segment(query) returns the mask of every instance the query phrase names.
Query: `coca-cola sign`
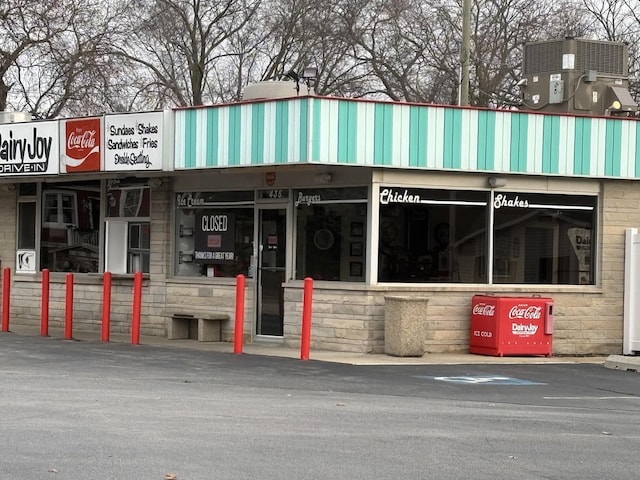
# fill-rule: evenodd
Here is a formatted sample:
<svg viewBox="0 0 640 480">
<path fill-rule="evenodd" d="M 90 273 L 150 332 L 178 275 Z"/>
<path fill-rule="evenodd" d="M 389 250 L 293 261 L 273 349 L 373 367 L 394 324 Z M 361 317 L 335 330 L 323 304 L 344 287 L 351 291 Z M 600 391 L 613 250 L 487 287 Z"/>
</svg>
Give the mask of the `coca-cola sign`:
<svg viewBox="0 0 640 480">
<path fill-rule="evenodd" d="M 473 306 L 472 315 L 493 317 L 495 314 L 495 310 L 496 306 L 492 304 L 478 303 Z"/>
<path fill-rule="evenodd" d="M 542 306 L 525 304 L 519 304 L 513 306 L 510 310 L 507 317 L 511 320 L 517 319 L 524 320 L 539 320 L 542 316 Z"/>
<path fill-rule="evenodd" d="M 93 172 L 100 171 L 102 149 L 101 138 L 101 119 L 99 118 L 88 118 L 68 120 L 61 122 L 61 144 L 65 146 L 61 156 L 61 163 L 60 168 L 62 173 L 81 172 Z"/>
</svg>

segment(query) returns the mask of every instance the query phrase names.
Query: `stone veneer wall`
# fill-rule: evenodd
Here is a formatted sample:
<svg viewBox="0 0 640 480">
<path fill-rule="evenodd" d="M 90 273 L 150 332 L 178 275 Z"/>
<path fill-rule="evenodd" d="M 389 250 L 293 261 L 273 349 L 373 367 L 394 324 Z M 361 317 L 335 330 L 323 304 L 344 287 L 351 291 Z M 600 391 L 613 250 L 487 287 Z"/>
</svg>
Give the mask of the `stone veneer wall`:
<svg viewBox="0 0 640 480">
<path fill-rule="evenodd" d="M 488 289 L 461 291 L 409 287 L 410 290 L 386 289 L 382 287 L 347 291 L 315 286 L 313 294 L 311 349 L 366 353 L 384 353 L 384 314 L 385 296 L 403 296 L 429 299 L 424 314 L 426 324 L 425 353 L 462 352 L 468 351 L 472 295 L 488 293 Z M 622 300 L 602 293 L 562 293 L 523 289 L 518 293 L 511 291 L 490 291 L 496 295 L 517 296 L 527 296 L 536 295 L 553 298 L 555 326 L 553 337 L 553 353 L 559 355 L 584 355 L 620 353 L 622 342 Z M 295 348 L 299 346 L 302 314 L 302 287 L 288 286 L 285 295 L 285 345 Z"/>
<path fill-rule="evenodd" d="M 543 289 L 536 286 L 511 288 L 503 286 L 473 289 L 462 286 L 386 287 L 351 284 L 334 285 L 318 282 L 314 294 L 311 347 L 317 349 L 371 353 L 384 353 L 384 295 L 414 295 L 430 298 L 425 313 L 426 330 L 425 352 L 467 351 L 468 346 L 471 297 L 476 293 L 492 293 L 508 295 L 540 295 L 554 298 L 555 327 L 553 345 L 553 354 L 608 354 L 621 352 L 623 328 L 624 256 L 625 229 L 631 226 L 640 227 L 640 185 L 629 181 L 604 182 L 600 214 L 603 230 L 598 234 L 600 257 L 598 283 L 596 287 L 565 286 Z M 171 249 L 171 195 L 166 185 L 152 192 L 152 241 L 151 276 L 144 282 L 142 312 L 142 334 L 166 335 L 166 318 L 174 311 L 193 313 L 212 311 L 229 314 L 230 320 L 223 328 L 223 340 L 232 340 L 235 305 L 235 284 L 233 279 L 192 281 L 188 279 L 167 279 L 173 256 Z M 78 275 L 74 303 L 74 328 L 99 331 L 101 315 L 101 275 Z M 40 317 L 40 276 L 14 276 L 12 292 L 12 322 L 37 325 Z M 15 192 L 0 192 L 0 257 L 3 266 L 15 267 Z M 302 282 L 293 282 L 285 288 L 285 345 L 299 347 L 302 309 Z M 129 276 L 115 279 L 112 297 L 112 332 L 129 332 L 133 281 Z M 62 326 L 64 319 L 64 273 L 52 274 L 51 297 L 51 326 Z M 245 341 L 250 340 L 253 314 L 252 282 L 247 280 L 245 322 Z"/>
<path fill-rule="evenodd" d="M 405 288 L 373 286 L 369 287 L 355 284 L 340 288 L 319 282 L 314 288 L 311 344 L 312 348 L 367 353 L 384 353 L 384 295 L 420 296 L 429 298 L 424 321 L 428 323 L 425 344 L 426 353 L 468 351 L 471 301 L 474 294 L 493 293 L 497 295 L 516 296 L 536 295 L 553 298 L 555 327 L 553 338 L 553 354 L 560 355 L 618 354 L 622 351 L 624 290 L 624 244 L 626 227 L 640 227 L 640 186 L 637 182 L 621 181 L 604 182 L 600 216 L 603 231 L 593 237 L 600 239 L 599 249 L 600 255 L 598 283 L 595 287 L 572 286 L 560 286 L 544 289 L 535 285 L 514 287 L 498 286 L 487 288 L 467 289 L 461 286 L 441 287 L 423 287 L 409 286 Z M 302 314 L 302 283 L 288 285 L 285 294 L 285 343 L 292 347 L 299 346 Z"/>
<path fill-rule="evenodd" d="M 171 236 L 173 198 L 167 180 L 151 193 L 151 247 L 150 274 L 145 276 L 143 283 L 141 313 L 141 334 L 165 336 L 167 332 L 167 319 L 175 312 L 198 314 L 210 312 L 229 314 L 230 321 L 223 325 L 223 339 L 230 342 L 233 338 L 235 307 L 235 279 L 178 279 L 168 280 L 173 258 Z M 40 326 L 42 284 L 40 275 L 15 274 L 16 193 L 0 191 L 0 257 L 3 267 L 12 267 L 11 314 L 11 324 Z M 96 338 L 100 338 L 102 316 L 103 274 L 75 274 L 74 281 L 73 330 L 96 331 Z M 133 310 L 133 275 L 114 275 L 112 281 L 111 304 L 111 333 L 130 333 Z M 50 281 L 49 325 L 52 329 L 64 327 L 65 313 L 66 273 L 51 272 Z M 245 341 L 250 339 L 253 300 L 251 280 L 247 280 L 245 318 Z"/>
<path fill-rule="evenodd" d="M 74 275 L 73 330 L 96 331 L 96 339 L 100 339 L 103 288 L 102 283 L 102 275 L 97 274 L 94 276 Z M 12 290 L 11 324 L 40 326 L 41 302 L 41 276 L 16 276 Z M 111 333 L 130 333 L 133 311 L 133 279 L 114 277 L 112 281 L 111 302 Z M 49 328 L 63 328 L 65 320 L 66 273 L 51 273 L 49 311 Z M 151 293 L 152 289 L 148 280 L 144 280 L 143 285 L 141 315 L 141 335 L 162 335 L 166 334 L 165 325 L 150 313 L 153 309 L 157 298 Z"/>
<path fill-rule="evenodd" d="M 17 211 L 16 207 L 17 197 L 17 190 L 13 191 L 7 191 L 0 189 L 0 260 L 2 268 L 9 267 L 14 271 L 16 253 L 15 249 L 16 241 L 16 217 Z"/>
</svg>

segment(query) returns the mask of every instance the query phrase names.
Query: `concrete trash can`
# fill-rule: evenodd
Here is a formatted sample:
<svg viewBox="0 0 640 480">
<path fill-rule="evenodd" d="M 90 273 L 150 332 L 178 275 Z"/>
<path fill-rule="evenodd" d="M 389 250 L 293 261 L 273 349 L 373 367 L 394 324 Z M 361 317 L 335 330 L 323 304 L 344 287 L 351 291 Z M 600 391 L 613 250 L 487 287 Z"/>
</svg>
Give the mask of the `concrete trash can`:
<svg viewBox="0 0 640 480">
<path fill-rule="evenodd" d="M 401 296 L 385 296 L 385 353 L 390 356 L 407 357 L 421 357 L 425 354 L 424 346 L 427 330 L 427 323 L 426 319 L 428 299 L 423 297 Z"/>
</svg>

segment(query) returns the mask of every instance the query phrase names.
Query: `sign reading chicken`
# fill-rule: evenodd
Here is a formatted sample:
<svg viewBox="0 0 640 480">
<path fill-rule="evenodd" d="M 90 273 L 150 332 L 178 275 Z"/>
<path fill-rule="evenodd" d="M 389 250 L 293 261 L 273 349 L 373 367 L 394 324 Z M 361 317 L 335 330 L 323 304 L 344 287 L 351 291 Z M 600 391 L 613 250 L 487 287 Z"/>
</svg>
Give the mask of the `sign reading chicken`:
<svg viewBox="0 0 640 480">
<path fill-rule="evenodd" d="M 63 145 L 60 168 L 61 173 L 88 172 L 95 172 L 100 171 L 101 161 L 101 117 L 92 118 L 72 119 L 61 122 L 61 145 Z"/>
</svg>

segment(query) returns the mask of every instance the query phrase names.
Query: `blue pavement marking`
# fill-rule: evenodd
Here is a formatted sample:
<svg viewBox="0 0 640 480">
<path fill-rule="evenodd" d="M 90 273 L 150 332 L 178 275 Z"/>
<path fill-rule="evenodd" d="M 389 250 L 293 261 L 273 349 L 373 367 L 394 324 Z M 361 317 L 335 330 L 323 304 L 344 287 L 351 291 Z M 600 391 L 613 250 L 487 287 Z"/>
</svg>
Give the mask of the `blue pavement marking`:
<svg viewBox="0 0 640 480">
<path fill-rule="evenodd" d="M 452 383 L 481 385 L 546 385 L 546 383 L 542 383 L 510 377 L 491 375 L 484 375 L 482 376 L 416 376 L 416 378 L 421 378 Z"/>
</svg>

